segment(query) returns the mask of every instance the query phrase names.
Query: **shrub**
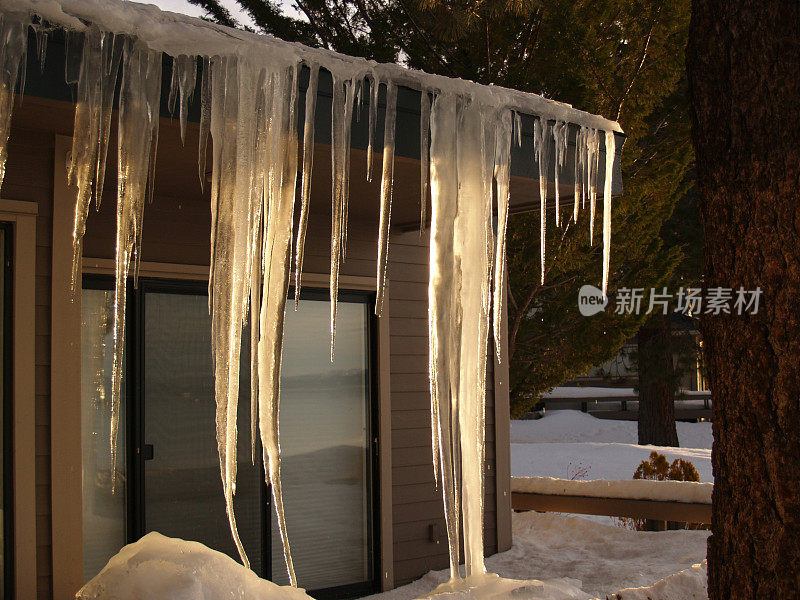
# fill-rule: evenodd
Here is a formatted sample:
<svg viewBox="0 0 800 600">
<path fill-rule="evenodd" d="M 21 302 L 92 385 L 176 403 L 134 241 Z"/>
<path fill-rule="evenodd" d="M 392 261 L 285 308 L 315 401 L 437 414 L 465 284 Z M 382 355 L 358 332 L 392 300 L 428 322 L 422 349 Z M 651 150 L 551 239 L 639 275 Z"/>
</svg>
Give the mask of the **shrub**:
<svg viewBox="0 0 800 600">
<path fill-rule="evenodd" d="M 632 479 L 666 480 L 699 482 L 699 474 L 692 463 L 683 459 L 679 458 L 669 464 L 665 456 L 655 451 L 651 452 L 649 461 L 643 461 L 636 470 Z"/>
<path fill-rule="evenodd" d="M 699 474 L 692 463 L 680 458 L 676 459 L 670 464 L 664 455 L 652 450 L 649 460 L 642 461 L 633 475 L 633 479 L 664 480 L 699 482 Z M 623 527 L 639 531 L 650 531 L 654 529 L 654 522 L 645 519 L 619 518 L 617 523 Z M 668 529 L 707 529 L 708 526 L 701 524 L 668 522 Z"/>
</svg>

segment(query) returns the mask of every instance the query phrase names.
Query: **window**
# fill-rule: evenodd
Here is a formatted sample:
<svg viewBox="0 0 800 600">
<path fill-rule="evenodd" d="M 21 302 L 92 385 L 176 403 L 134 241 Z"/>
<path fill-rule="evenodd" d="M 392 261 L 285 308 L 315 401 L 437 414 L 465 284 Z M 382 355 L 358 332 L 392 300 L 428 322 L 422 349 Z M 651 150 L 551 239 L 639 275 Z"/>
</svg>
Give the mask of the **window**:
<svg viewBox="0 0 800 600">
<path fill-rule="evenodd" d="M 111 280 L 84 277 L 83 320 L 84 558 L 86 579 L 93 577 L 120 546 L 150 531 L 198 541 L 238 559 L 225 516 L 215 435 L 212 358 L 206 287 L 205 283 L 141 280 L 138 291 L 131 289 L 126 352 L 126 414 L 127 464 L 119 465 L 125 489 L 112 496 L 109 485 L 108 438 L 111 353 Z M 373 299 L 370 294 L 340 293 L 335 363 L 330 363 L 327 291 L 304 290 L 299 311 L 287 306 L 282 374 L 281 424 L 282 468 L 287 524 L 299 584 L 321 596 L 350 596 L 377 590 L 374 493 L 377 488 L 373 392 Z M 250 458 L 249 332 L 244 331 L 240 373 L 238 471 L 235 505 L 240 535 L 255 573 L 279 583 L 287 583 L 279 537 L 257 445 L 255 465 Z M 125 442 L 120 436 L 120 457 Z"/>
<path fill-rule="evenodd" d="M 81 400 L 83 519 L 83 555 L 85 580 L 91 579 L 127 541 L 125 518 L 126 496 L 126 418 L 124 384 L 118 440 L 117 491 L 112 494 L 110 450 L 110 420 L 111 372 L 113 357 L 113 289 L 83 289 L 81 305 Z"/>
<path fill-rule="evenodd" d="M 0 413 L 3 457 L 0 466 L 2 484 L 0 488 L 2 513 L 0 520 L 0 538 L 1 542 L 0 567 L 0 587 L 7 598 L 13 597 L 13 472 L 12 452 L 13 394 L 12 378 L 13 358 L 12 354 L 13 342 L 13 321 L 12 308 L 13 304 L 12 239 L 12 227 L 10 223 L 0 223 L 0 351 L 2 355 L 2 369 L 0 369 L 0 392 L 2 400 Z"/>
</svg>

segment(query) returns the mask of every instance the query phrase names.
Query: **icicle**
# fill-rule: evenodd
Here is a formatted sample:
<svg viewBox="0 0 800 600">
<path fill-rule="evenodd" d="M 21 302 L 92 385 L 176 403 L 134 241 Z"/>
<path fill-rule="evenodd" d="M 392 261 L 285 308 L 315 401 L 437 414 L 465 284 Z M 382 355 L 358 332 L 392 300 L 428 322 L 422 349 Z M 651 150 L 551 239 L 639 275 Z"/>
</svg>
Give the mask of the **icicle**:
<svg viewBox="0 0 800 600">
<path fill-rule="evenodd" d="M 204 189 L 206 174 L 206 160 L 207 142 L 210 128 L 211 108 L 211 58 L 206 58 L 203 63 L 200 93 L 201 97 L 201 107 L 199 133 L 198 164 L 198 171 L 200 179 L 201 190 Z"/>
<path fill-rule="evenodd" d="M 84 32 L 67 29 L 64 34 L 65 36 L 65 82 L 69 85 L 76 84 L 79 79 L 82 60 Z"/>
<path fill-rule="evenodd" d="M 107 151 L 112 113 L 112 107 L 122 43 L 113 35 L 92 27 L 85 32 L 78 86 L 71 159 L 68 167 L 67 180 L 78 188 L 73 231 L 73 266 L 71 283 L 73 292 L 78 284 L 82 241 L 92 196 L 94 191 L 95 205 L 99 209 L 103 190 Z"/>
<path fill-rule="evenodd" d="M 563 122 L 557 122 L 552 129 L 552 133 L 554 140 L 554 178 L 555 200 L 555 210 L 556 216 L 555 221 L 556 227 L 560 227 L 560 200 L 559 177 L 559 173 L 563 166 L 565 155 L 566 145 L 565 132 L 568 126 Z"/>
<path fill-rule="evenodd" d="M 494 162 L 494 170 L 497 192 L 497 239 L 495 252 L 493 302 L 493 328 L 495 353 L 499 363 L 502 359 L 502 352 L 501 335 L 503 315 L 503 294 L 505 279 L 506 241 L 506 231 L 510 193 L 510 155 L 512 140 L 512 119 L 510 111 L 503 111 L 499 120 L 496 140 Z"/>
<path fill-rule="evenodd" d="M 378 100 L 379 80 L 377 76 L 373 74 L 370 83 L 370 99 L 368 125 L 368 136 L 367 165 L 366 178 L 368 182 L 372 181 L 373 160 L 374 146 L 374 130 L 377 117 Z"/>
<path fill-rule="evenodd" d="M 18 18 L 10 14 L 0 13 L 0 69 L 0 188 L 4 178 L 7 155 L 7 145 L 9 137 L 14 100 L 14 93 L 20 68 L 25 69 L 24 59 L 26 54 L 27 42 L 27 26 L 26 16 L 20 15 Z"/>
<path fill-rule="evenodd" d="M 49 31 L 41 25 L 37 25 L 34 29 L 36 37 L 36 42 L 37 46 L 36 51 L 40 69 L 43 73 L 45 61 Z"/>
<path fill-rule="evenodd" d="M 581 139 L 582 129 L 578 128 L 575 135 L 574 154 L 574 176 L 573 197 L 574 201 L 573 210 L 573 222 L 577 222 L 579 210 L 579 200 L 581 192 L 580 180 L 581 172 Z"/>
<path fill-rule="evenodd" d="M 596 212 L 597 185 L 597 176 L 599 156 L 599 139 L 598 130 L 594 129 L 588 130 L 587 151 L 587 175 L 586 186 L 588 189 L 590 204 L 590 230 L 589 237 L 590 245 L 593 245 L 593 240 L 594 224 Z"/>
<path fill-rule="evenodd" d="M 247 80 L 253 69 L 242 68 L 240 89 L 240 72 L 237 58 L 215 58 L 213 62 L 211 121 L 210 126 L 213 139 L 213 161 L 211 195 L 212 217 L 212 275 L 209 280 L 212 321 L 212 349 L 214 357 L 216 413 L 216 433 L 227 517 L 236 547 L 244 565 L 250 567 L 240 540 L 233 510 L 236 476 L 236 432 L 239 386 L 239 365 L 241 346 L 242 318 L 245 295 L 244 267 L 246 260 L 249 224 L 250 180 L 242 181 L 243 165 L 236 162 L 238 157 L 242 163 L 247 160 L 247 153 L 237 154 L 240 147 L 244 150 L 247 143 L 245 136 L 253 137 L 249 121 L 253 116 L 253 84 Z"/>
<path fill-rule="evenodd" d="M 21 66 L 19 70 L 18 81 L 17 85 L 18 89 L 18 98 L 20 105 L 23 103 L 27 76 L 27 43 L 26 43 L 20 60 Z M 27 27 L 26 29 L 26 35 L 27 33 Z"/>
<path fill-rule="evenodd" d="M 582 126 L 581 131 L 580 157 L 581 175 L 581 209 L 585 209 L 588 192 L 588 183 L 589 179 L 588 174 L 588 143 L 589 129 Z"/>
<path fill-rule="evenodd" d="M 305 116 L 303 140 L 302 178 L 301 197 L 301 205 L 295 252 L 295 311 L 299 306 L 303 263 L 310 197 L 313 163 L 315 128 L 315 118 L 319 71 L 319 64 L 312 64 L 310 68 L 309 81 L 305 101 Z"/>
<path fill-rule="evenodd" d="M 430 264 L 428 293 L 429 305 L 429 373 L 430 381 L 433 464 L 436 481 L 441 478 L 448 542 L 451 579 L 459 578 L 460 497 L 458 470 L 460 466 L 458 428 L 459 397 L 458 391 L 460 340 L 456 338 L 461 316 L 456 312 L 455 297 L 456 292 L 455 263 L 453 252 L 455 219 L 458 206 L 458 172 L 454 159 L 458 148 L 456 98 L 451 93 L 435 96 L 431 118 L 431 197 Z"/>
<path fill-rule="evenodd" d="M 382 310 L 385 292 L 386 271 L 388 259 L 389 239 L 391 220 L 392 193 L 394 164 L 396 120 L 397 92 L 397 86 L 390 81 L 387 85 L 387 94 L 384 130 L 381 190 L 377 264 L 377 287 L 375 313 L 380 316 Z"/>
<path fill-rule="evenodd" d="M 180 98 L 179 114 L 181 133 L 181 141 L 185 144 L 185 133 L 189 101 L 193 93 L 196 83 L 197 59 L 195 55 L 189 56 L 182 54 L 173 58 L 171 84 L 168 103 L 168 108 L 171 115 L 174 115 L 176 99 Z"/>
<path fill-rule="evenodd" d="M 505 145 L 504 157 L 511 151 L 511 113 L 501 117 L 501 134 L 494 138 L 493 129 L 497 124 L 487 117 L 495 113 L 475 103 L 442 93 L 434 101 L 431 119 L 431 194 L 432 208 L 429 295 L 429 343 L 432 431 L 435 474 L 441 478 L 450 553 L 451 583 L 461 578 L 458 571 L 460 508 L 463 516 L 464 546 L 467 577 L 485 573 L 483 558 L 483 481 L 485 418 L 485 371 L 488 343 L 492 233 L 492 177 L 496 159 L 501 163 L 500 171 L 506 172 L 503 156 L 496 157 L 497 150 Z M 504 188 L 505 173 L 497 182 Z"/>
<path fill-rule="evenodd" d="M 252 262 L 250 280 L 250 383 L 250 418 L 251 464 L 256 465 L 259 414 L 258 403 L 258 392 L 259 388 L 258 369 L 259 360 L 258 345 L 260 334 L 259 324 L 261 305 L 263 266 L 262 248 L 263 244 L 263 187 L 258 192 L 253 194 L 252 204 L 255 209 L 253 217 L 252 256 Z"/>
<path fill-rule="evenodd" d="M 483 518 L 486 357 L 488 340 L 490 255 L 491 241 L 485 236 L 489 230 L 487 223 L 491 218 L 491 188 L 485 184 L 491 181 L 491 160 L 486 159 L 486 152 L 494 152 L 494 144 L 486 148 L 485 111 L 476 103 L 461 103 L 458 124 L 457 165 L 458 173 L 458 207 L 454 227 L 455 288 L 458 292 L 455 305 L 461 321 L 458 338 L 461 347 L 458 384 L 459 404 L 458 416 L 460 437 L 462 506 L 466 573 L 468 577 L 485 573 L 483 558 Z"/>
<path fill-rule="evenodd" d="M 276 73 L 272 87 L 273 98 L 270 134 L 273 142 L 270 176 L 269 204 L 264 241 L 264 278 L 260 318 L 259 363 L 259 404 L 261 437 L 267 460 L 265 466 L 274 499 L 287 570 L 292 585 L 297 586 L 286 529 L 280 472 L 279 415 L 281 358 L 283 339 L 283 322 L 289 282 L 293 216 L 297 173 L 298 147 L 296 124 L 297 66 Z"/>
<path fill-rule="evenodd" d="M 535 123 L 534 136 L 534 146 L 536 158 L 539 168 L 540 221 L 540 251 L 541 273 L 541 282 L 543 285 L 545 278 L 545 259 L 546 237 L 546 212 L 547 190 L 547 177 L 549 166 L 549 151 L 550 125 L 540 117 Z"/>
<path fill-rule="evenodd" d="M 113 103 L 123 44 L 123 38 L 112 33 L 104 33 L 102 47 L 102 64 L 105 76 L 101 78 L 101 88 L 102 108 L 95 188 L 95 208 L 99 210 L 104 188 L 107 156 L 113 108 Z"/>
<path fill-rule="evenodd" d="M 335 335 L 339 274 L 341 260 L 344 250 L 347 222 L 347 195 L 349 175 L 349 147 L 353 102 L 353 82 L 349 79 L 344 79 L 334 76 L 331 126 L 332 130 L 332 207 L 330 289 L 330 310 L 331 360 L 333 361 L 335 350 Z"/>
<path fill-rule="evenodd" d="M 110 427 L 112 476 L 112 490 L 116 481 L 116 463 L 125 330 L 126 287 L 132 259 L 138 260 L 141 254 L 140 248 L 142 216 L 145 202 L 153 137 L 159 116 L 161 76 L 161 53 L 151 51 L 138 42 L 126 40 L 123 53 L 123 72 L 119 100 L 118 153 L 118 191 L 116 217 L 117 224 L 115 270 L 114 320 L 114 352 L 112 374 L 111 423 Z M 94 52 L 89 50 L 85 58 Z"/>
<path fill-rule="evenodd" d="M 361 78 L 354 78 L 355 94 L 355 103 L 356 107 L 355 114 L 356 122 L 360 122 L 361 114 L 363 106 L 363 89 L 365 84 L 365 80 Z"/>
<path fill-rule="evenodd" d="M 518 147 L 522 147 L 522 125 L 521 114 L 515 110 L 514 115 L 514 129 L 516 142 Z"/>
<path fill-rule="evenodd" d="M 611 227 L 611 219 L 613 170 L 615 154 L 615 139 L 613 131 L 605 131 L 605 158 L 604 201 L 603 224 L 603 258 L 602 291 L 604 297 L 606 297 L 610 265 Z"/>
<path fill-rule="evenodd" d="M 168 98 L 168 109 L 170 116 L 174 118 L 175 105 L 178 95 L 179 77 L 177 61 L 178 63 L 178 57 L 172 57 L 172 67 L 169 93 Z"/>
<path fill-rule="evenodd" d="M 349 80 L 348 94 L 346 97 L 346 104 L 348 112 L 344 134 L 344 190 L 342 206 L 342 224 L 341 247 L 341 254 L 340 261 L 344 261 L 347 253 L 347 246 L 349 227 L 349 186 L 351 147 L 352 125 L 352 116 L 356 86 L 361 79 L 357 77 L 354 77 Z"/>
<path fill-rule="evenodd" d="M 263 266 L 263 249 L 265 200 L 268 186 L 271 155 L 271 145 L 269 137 L 269 120 L 272 109 L 272 96 L 269 92 L 268 85 L 272 76 L 263 68 L 259 70 L 255 93 L 255 142 L 251 175 L 250 213 L 251 219 L 248 237 L 249 248 L 248 252 L 250 300 L 250 387 L 251 402 L 250 409 L 251 463 L 255 465 L 257 453 L 257 441 L 260 437 L 259 430 L 259 409 L 258 405 L 259 383 L 258 376 L 261 302 L 262 298 Z"/>
<path fill-rule="evenodd" d="M 430 136 L 430 118 L 431 106 L 429 94 L 427 90 L 422 90 L 421 95 L 420 138 L 420 153 L 421 169 L 420 192 L 420 233 L 423 234 L 425 230 L 427 217 L 428 185 L 430 166 L 429 156 Z"/>
</svg>

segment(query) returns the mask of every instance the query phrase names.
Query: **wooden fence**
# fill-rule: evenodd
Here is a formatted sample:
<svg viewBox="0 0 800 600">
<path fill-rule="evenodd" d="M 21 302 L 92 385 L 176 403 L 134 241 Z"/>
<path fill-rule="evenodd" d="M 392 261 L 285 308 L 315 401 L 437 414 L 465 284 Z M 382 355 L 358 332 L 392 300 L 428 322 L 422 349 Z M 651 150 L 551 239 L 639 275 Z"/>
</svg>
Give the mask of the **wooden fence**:
<svg viewBox="0 0 800 600">
<path fill-rule="evenodd" d="M 704 523 L 708 525 L 711 521 L 711 504 L 637 499 L 546 494 L 526 492 L 512 492 L 512 508 L 517 511 L 556 512 L 647 519 L 664 522 L 670 521 L 675 522 Z"/>
<path fill-rule="evenodd" d="M 621 420 L 638 420 L 638 395 L 621 395 L 619 396 L 579 397 L 548 397 L 541 400 L 537 406 L 546 410 L 573 409 L 580 408 L 581 411 L 599 418 Z M 705 419 L 710 420 L 712 416 L 711 402 L 712 398 L 711 392 L 686 394 L 675 397 L 675 411 L 677 420 L 696 420 Z"/>
</svg>

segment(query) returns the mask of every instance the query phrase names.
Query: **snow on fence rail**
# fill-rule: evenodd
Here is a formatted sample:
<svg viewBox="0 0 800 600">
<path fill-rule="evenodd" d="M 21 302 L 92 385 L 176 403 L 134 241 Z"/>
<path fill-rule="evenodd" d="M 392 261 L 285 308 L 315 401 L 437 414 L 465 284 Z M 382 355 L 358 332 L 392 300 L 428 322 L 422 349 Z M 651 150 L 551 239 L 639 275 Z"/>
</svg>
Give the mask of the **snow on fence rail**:
<svg viewBox="0 0 800 600">
<path fill-rule="evenodd" d="M 567 495 L 606 498 L 647 500 L 710 504 L 713 487 L 712 483 L 677 481 L 637 480 L 633 479 L 627 480 L 570 480 L 547 477 L 511 477 L 511 492 L 535 493 L 553 495 Z"/>
<path fill-rule="evenodd" d="M 711 496 L 714 484 L 693 482 L 640 480 L 568 480 L 545 477 L 511 477 L 512 505 L 513 510 L 534 510 L 542 512 L 560 512 L 650 519 L 664 521 L 711 523 Z"/>
</svg>

